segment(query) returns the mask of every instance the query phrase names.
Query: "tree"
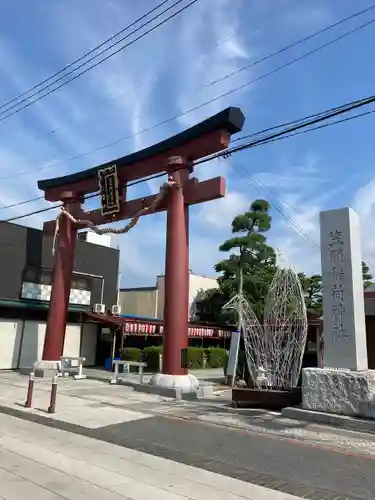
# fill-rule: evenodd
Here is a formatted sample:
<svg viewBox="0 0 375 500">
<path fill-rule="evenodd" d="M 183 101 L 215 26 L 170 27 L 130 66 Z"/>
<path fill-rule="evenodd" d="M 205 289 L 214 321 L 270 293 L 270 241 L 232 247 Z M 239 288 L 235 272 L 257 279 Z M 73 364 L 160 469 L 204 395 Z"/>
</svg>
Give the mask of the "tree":
<svg viewBox="0 0 375 500">
<path fill-rule="evenodd" d="M 323 312 L 322 282 L 322 276 L 316 274 L 311 276 L 307 276 L 303 273 L 298 273 L 301 281 L 302 287 L 305 293 L 305 299 L 306 307 L 309 312 L 316 312 L 321 315 Z M 362 260 L 362 274 L 364 286 L 364 289 L 368 288 L 372 283 L 373 276 L 372 275 L 369 268 L 366 263 Z"/>
<path fill-rule="evenodd" d="M 372 281 L 373 277 L 370 270 L 369 266 L 367 265 L 365 261 L 362 261 L 362 274 L 364 286 L 365 289 L 372 285 Z"/>
<path fill-rule="evenodd" d="M 242 293 L 246 296 L 258 315 L 262 315 L 266 296 L 276 268 L 276 255 L 272 247 L 267 245 L 265 234 L 271 228 L 271 217 L 269 213 L 270 204 L 264 200 L 255 200 L 251 205 L 248 211 L 234 218 L 232 222 L 232 232 L 235 236 L 225 241 L 219 248 L 222 252 L 232 252 L 228 258 L 219 262 L 215 267 L 215 271 L 222 274 L 218 279 L 219 290 L 212 290 L 208 291 L 198 307 L 201 319 L 204 321 L 211 317 L 213 321 L 220 321 L 233 322 L 234 316 L 228 312 L 221 312 L 221 307 L 237 293 Z"/>
<path fill-rule="evenodd" d="M 309 277 L 303 273 L 299 273 L 299 276 L 304 294 L 306 308 L 308 312 L 315 312 L 322 315 L 323 311 L 322 283 L 322 276 L 316 274 Z"/>
</svg>

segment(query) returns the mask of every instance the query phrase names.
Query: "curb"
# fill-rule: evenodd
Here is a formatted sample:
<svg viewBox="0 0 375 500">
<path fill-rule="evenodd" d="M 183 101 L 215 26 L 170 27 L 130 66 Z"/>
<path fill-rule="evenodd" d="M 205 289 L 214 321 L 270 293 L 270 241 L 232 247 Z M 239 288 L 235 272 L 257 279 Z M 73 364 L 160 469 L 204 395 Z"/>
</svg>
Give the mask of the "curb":
<svg viewBox="0 0 375 500">
<path fill-rule="evenodd" d="M 372 434 L 375 434 L 375 420 L 371 420 L 362 418 L 342 415 L 332 414 L 303 409 L 301 408 L 287 407 L 282 410 L 281 415 L 284 418 L 303 421 L 311 423 L 327 425 L 334 427 L 338 427 L 347 430 Z"/>
</svg>

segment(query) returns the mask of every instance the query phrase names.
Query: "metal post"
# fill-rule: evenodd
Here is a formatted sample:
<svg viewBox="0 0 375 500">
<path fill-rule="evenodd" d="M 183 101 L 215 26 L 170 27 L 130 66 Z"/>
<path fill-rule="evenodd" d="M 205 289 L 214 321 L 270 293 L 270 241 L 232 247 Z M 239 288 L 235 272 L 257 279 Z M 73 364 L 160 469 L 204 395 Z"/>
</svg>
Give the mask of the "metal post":
<svg viewBox="0 0 375 500">
<path fill-rule="evenodd" d="M 27 408 L 31 408 L 32 406 L 33 391 L 34 387 L 35 377 L 35 373 L 30 371 L 28 385 L 27 396 L 25 404 L 26 409 Z"/>
<path fill-rule="evenodd" d="M 50 404 L 48 409 L 48 413 L 56 413 L 56 403 L 57 391 L 57 387 L 58 377 L 56 376 L 55 375 L 52 379 L 51 393 L 50 398 Z"/>
</svg>

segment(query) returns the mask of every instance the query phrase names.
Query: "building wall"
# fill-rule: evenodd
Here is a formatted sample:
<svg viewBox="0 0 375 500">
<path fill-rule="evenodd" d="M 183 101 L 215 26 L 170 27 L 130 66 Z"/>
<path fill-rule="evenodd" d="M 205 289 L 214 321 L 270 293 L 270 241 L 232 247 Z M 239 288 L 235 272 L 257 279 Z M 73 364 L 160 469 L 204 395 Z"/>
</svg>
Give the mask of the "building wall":
<svg viewBox="0 0 375 500">
<path fill-rule="evenodd" d="M 375 298 L 373 297 L 366 297 L 365 295 L 365 313 L 366 315 L 375 316 Z"/>
<path fill-rule="evenodd" d="M 43 232 L 39 230 L 8 223 L 0 224 L 0 299 L 16 300 L 20 299 L 24 270 L 28 267 L 53 269 L 52 243 L 52 236 L 43 236 Z M 119 250 L 95 244 L 77 240 L 74 268 L 75 271 L 103 276 L 104 280 L 104 287 L 103 302 L 109 307 L 116 303 L 119 260 Z M 91 304 L 100 302 L 102 279 L 98 278 L 91 278 L 92 287 Z"/>
<path fill-rule="evenodd" d="M 0 318 L 0 370 L 15 369 L 20 369 L 30 371 L 35 361 L 41 359 L 45 337 L 46 325 L 46 321 L 15 318 Z M 85 324 L 82 326 L 77 323 L 68 323 L 66 329 L 63 355 L 68 356 L 82 356 L 86 357 L 85 365 L 90 366 L 95 365 L 95 359 L 97 340 L 98 325 L 94 324 Z M 18 314 L 15 310 L 14 315 Z"/>
<path fill-rule="evenodd" d="M 200 293 L 213 288 L 217 288 L 217 282 L 215 278 L 193 274 L 194 273 L 189 273 L 189 319 L 194 321 L 195 317 L 195 302 L 198 297 Z M 158 276 L 157 279 L 158 298 L 157 311 L 157 318 L 162 320 L 163 316 L 164 303 L 165 291 L 165 280 L 164 276 Z"/>
<path fill-rule="evenodd" d="M 368 356 L 368 368 L 374 370 L 375 368 L 375 315 L 366 316 L 366 336 Z"/>
<path fill-rule="evenodd" d="M 20 348 L 22 340 L 23 326 L 22 320 L 16 320 L 0 319 L 0 369 L 15 369 L 18 367 L 20 352 Z"/>
<path fill-rule="evenodd" d="M 95 323 L 84 323 L 82 326 L 82 334 L 80 355 L 85 358 L 84 366 L 95 366 L 98 332 L 101 326 Z"/>
<path fill-rule="evenodd" d="M 205 276 L 201 276 L 193 274 L 190 274 L 189 285 L 189 319 L 194 320 L 196 315 L 195 312 L 195 302 L 201 293 L 214 288 L 218 288 L 217 280 L 214 278 Z"/>
<path fill-rule="evenodd" d="M 165 294 L 165 281 L 164 276 L 158 276 L 157 279 L 156 286 L 158 291 L 157 302 L 157 311 L 156 318 L 159 319 L 163 319 L 164 310 Z"/>
<path fill-rule="evenodd" d="M 122 313 L 132 315 L 150 318 L 163 319 L 164 304 L 165 298 L 165 281 L 164 276 L 157 276 L 156 287 L 132 288 L 120 290 L 120 304 L 122 309 Z M 195 315 L 195 310 L 194 303 L 200 292 L 217 287 L 217 283 L 216 279 L 209 277 L 196 275 L 190 272 L 189 281 L 189 319 L 194 321 Z"/>
<path fill-rule="evenodd" d="M 157 300 L 158 292 L 156 288 L 151 288 L 120 290 L 119 301 L 121 308 L 121 313 L 126 314 L 149 318 L 154 318 L 157 313 Z"/>
<path fill-rule="evenodd" d="M 0 225 L 0 298 L 11 299 L 19 299 L 22 285 L 22 274 L 24 269 L 27 264 L 32 265 L 35 263 L 41 263 L 40 251 L 38 254 L 38 246 L 40 246 L 38 231 L 34 230 L 29 230 L 26 228 L 12 224 L 5 223 Z"/>
</svg>

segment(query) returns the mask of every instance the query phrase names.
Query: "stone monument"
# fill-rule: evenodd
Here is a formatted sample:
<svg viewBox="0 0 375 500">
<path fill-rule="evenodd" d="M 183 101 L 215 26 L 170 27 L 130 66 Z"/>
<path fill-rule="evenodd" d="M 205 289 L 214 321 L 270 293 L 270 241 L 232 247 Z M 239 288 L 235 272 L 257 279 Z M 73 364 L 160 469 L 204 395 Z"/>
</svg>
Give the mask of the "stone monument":
<svg viewBox="0 0 375 500">
<path fill-rule="evenodd" d="M 362 261 L 359 215 L 351 207 L 321 212 L 320 217 L 321 254 L 322 274 L 324 347 L 323 368 L 307 368 L 303 370 L 302 385 L 303 409 L 352 416 L 375 418 L 375 371 L 368 370 L 364 302 L 364 291 L 362 273 Z"/>
</svg>

